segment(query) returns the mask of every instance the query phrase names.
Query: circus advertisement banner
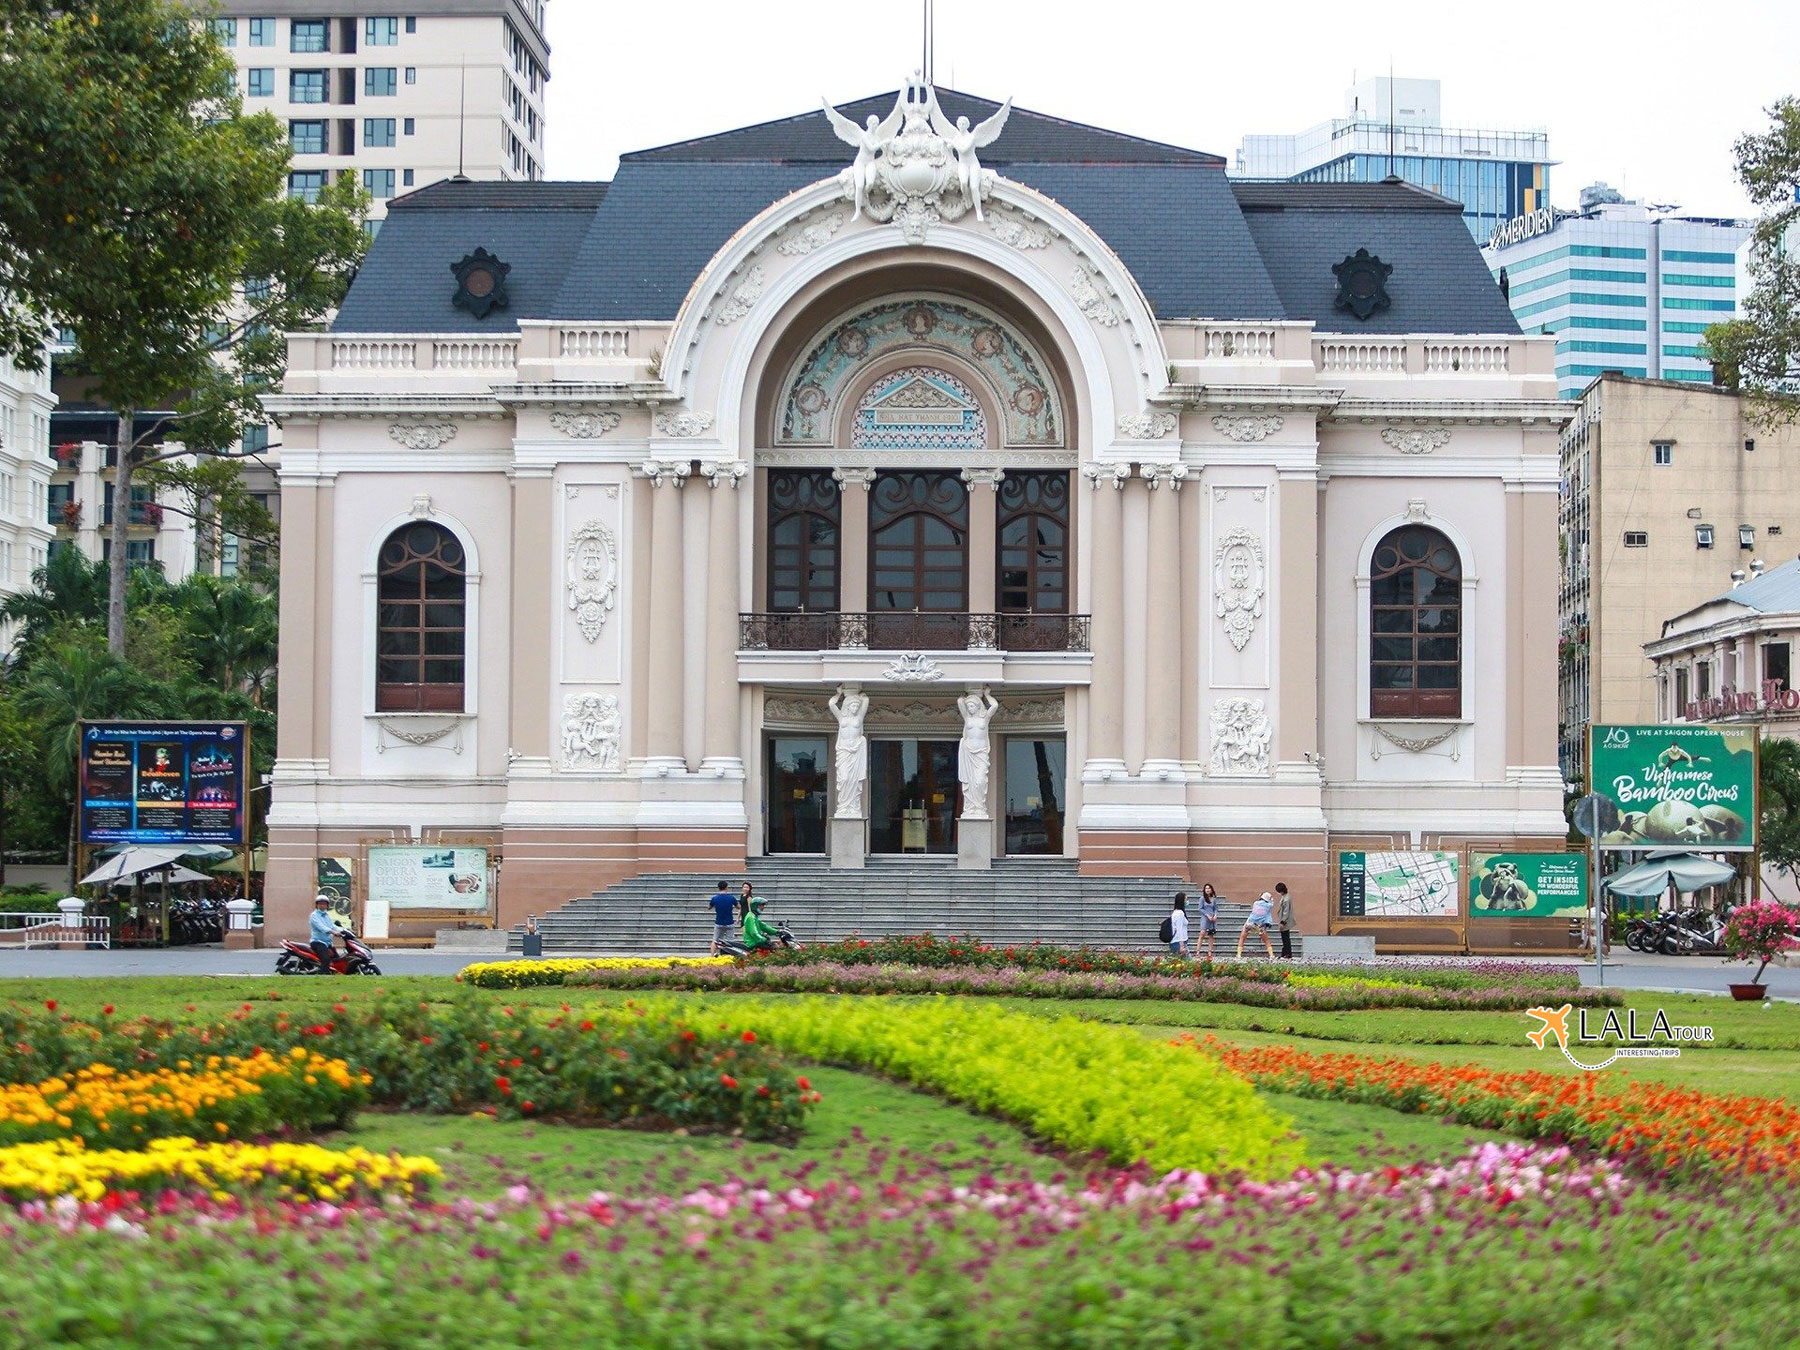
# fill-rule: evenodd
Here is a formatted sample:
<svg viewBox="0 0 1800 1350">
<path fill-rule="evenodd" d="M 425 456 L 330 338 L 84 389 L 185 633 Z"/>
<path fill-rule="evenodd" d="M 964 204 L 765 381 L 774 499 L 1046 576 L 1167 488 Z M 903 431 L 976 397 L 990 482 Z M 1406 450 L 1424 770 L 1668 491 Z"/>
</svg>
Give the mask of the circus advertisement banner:
<svg viewBox="0 0 1800 1350">
<path fill-rule="evenodd" d="M 1470 860 L 1468 883 L 1469 914 L 1472 919 L 1495 918 L 1565 918 L 1585 912 L 1589 903 L 1589 875 L 1586 855 L 1565 853 L 1475 853 Z"/>
<path fill-rule="evenodd" d="M 1748 851 L 1755 847 L 1757 752 L 1756 728 L 1673 725 L 1594 725 L 1590 733 L 1590 787 L 1601 798 L 1598 844 L 1603 850 L 1688 847 L 1704 851 Z"/>
</svg>

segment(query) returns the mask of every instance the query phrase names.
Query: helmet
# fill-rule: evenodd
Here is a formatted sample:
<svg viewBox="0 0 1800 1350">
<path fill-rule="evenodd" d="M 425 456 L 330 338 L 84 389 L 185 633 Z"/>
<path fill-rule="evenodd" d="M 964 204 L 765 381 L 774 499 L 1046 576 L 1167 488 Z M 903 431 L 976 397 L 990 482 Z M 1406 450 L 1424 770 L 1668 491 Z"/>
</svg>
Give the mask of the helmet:
<svg viewBox="0 0 1800 1350">
<path fill-rule="evenodd" d="M 754 896 L 750 901 L 750 909 L 754 912 L 759 912 L 764 906 L 765 902 L 763 898 L 759 896 Z"/>
</svg>

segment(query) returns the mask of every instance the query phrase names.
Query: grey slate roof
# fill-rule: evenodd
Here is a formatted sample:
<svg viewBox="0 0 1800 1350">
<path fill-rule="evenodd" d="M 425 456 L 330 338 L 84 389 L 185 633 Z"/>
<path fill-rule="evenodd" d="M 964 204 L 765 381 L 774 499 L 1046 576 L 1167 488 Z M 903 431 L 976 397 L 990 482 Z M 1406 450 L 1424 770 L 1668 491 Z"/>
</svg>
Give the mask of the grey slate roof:
<svg viewBox="0 0 1800 1350">
<path fill-rule="evenodd" d="M 983 163 L 1055 199 L 1094 228 L 1132 272 L 1159 318 L 1312 319 L 1323 332 L 1517 333 L 1519 329 L 1463 223 L 1457 202 L 1405 185 L 1231 183 L 1215 156 L 1014 108 L 999 140 L 982 152 Z M 747 221 L 788 194 L 838 172 L 852 157 L 820 112 L 625 155 L 611 184 L 444 182 L 397 200 L 333 326 L 336 331 L 506 331 L 523 318 L 632 321 L 672 319 L 704 263 Z M 1361 246 L 1394 265 L 1391 308 L 1363 323 L 1331 307 L 1337 284 L 1329 268 Z M 512 264 L 509 307 L 479 321 L 451 305 L 450 265 L 479 245 Z M 954 91 L 939 90 L 946 113 L 979 121 L 1000 105 Z M 841 107 L 856 120 L 893 109 L 891 92 Z"/>
<path fill-rule="evenodd" d="M 1441 333 L 1517 334 L 1521 330 L 1462 220 L 1460 203 L 1405 183 L 1349 184 L 1234 182 L 1231 187 L 1289 318 L 1314 321 L 1317 331 L 1356 334 Z M 1386 285 L 1392 304 L 1363 320 L 1334 307 L 1338 281 L 1330 269 L 1361 247 L 1395 268 Z"/>
</svg>

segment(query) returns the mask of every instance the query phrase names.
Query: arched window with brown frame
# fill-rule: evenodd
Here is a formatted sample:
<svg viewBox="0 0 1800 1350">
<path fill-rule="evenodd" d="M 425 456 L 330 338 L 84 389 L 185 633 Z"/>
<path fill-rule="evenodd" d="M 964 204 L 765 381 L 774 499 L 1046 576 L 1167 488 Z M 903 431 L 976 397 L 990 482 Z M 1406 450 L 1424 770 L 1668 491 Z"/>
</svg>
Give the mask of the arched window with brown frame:
<svg viewBox="0 0 1800 1350">
<path fill-rule="evenodd" d="M 869 578 L 870 646 L 884 649 L 960 648 L 967 643 L 969 492 L 957 473 L 911 471 L 879 474 L 870 495 L 870 561 Z"/>
<path fill-rule="evenodd" d="M 384 542 L 378 554 L 378 612 L 376 709 L 385 712 L 460 712 L 464 710 L 467 564 L 463 546 L 452 532 L 434 523 L 419 520 L 399 527 Z"/>
<path fill-rule="evenodd" d="M 1462 567 L 1456 547 L 1443 533 L 1419 524 L 1391 530 L 1375 547 L 1370 565 L 1370 716 L 1378 718 L 1457 718 L 1461 716 Z"/>
<path fill-rule="evenodd" d="M 1000 612 L 1060 614 L 1068 611 L 1069 577 L 1068 537 L 1069 517 L 1069 474 L 1065 471 L 1011 471 L 999 482 L 997 504 L 997 601 Z"/>
<path fill-rule="evenodd" d="M 841 493 L 829 470 L 770 471 L 768 478 L 768 552 L 767 585 L 768 609 L 772 612 L 835 612 L 839 609 Z"/>
</svg>

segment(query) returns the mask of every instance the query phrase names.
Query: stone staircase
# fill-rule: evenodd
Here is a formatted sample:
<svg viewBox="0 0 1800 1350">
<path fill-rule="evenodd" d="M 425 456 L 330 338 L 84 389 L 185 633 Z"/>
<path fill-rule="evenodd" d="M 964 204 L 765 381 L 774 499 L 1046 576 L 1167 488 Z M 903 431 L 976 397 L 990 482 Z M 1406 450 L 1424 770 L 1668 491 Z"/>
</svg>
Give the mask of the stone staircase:
<svg viewBox="0 0 1800 1350">
<path fill-rule="evenodd" d="M 928 932 L 946 936 L 967 933 L 994 944 L 1039 942 L 1157 950 L 1156 933 L 1175 891 L 1188 890 L 1190 915 L 1197 914 L 1197 889 L 1173 877 L 1079 876 L 1073 860 L 998 859 L 989 871 L 960 871 L 951 859 L 875 859 L 863 870 L 831 870 L 823 859 L 751 859 L 744 871 L 724 877 L 734 891 L 747 878 L 767 901 L 766 915 L 789 923 L 800 943 Z M 710 940 L 712 917 L 706 902 L 720 876 L 716 871 L 643 875 L 572 901 L 539 920 L 545 955 L 705 953 Z M 1221 899 L 1217 952 L 1232 953 L 1249 905 Z M 508 951 L 520 951 L 522 927 L 508 934 Z M 1261 943 L 1252 935 L 1245 953 L 1261 952 Z"/>
</svg>

